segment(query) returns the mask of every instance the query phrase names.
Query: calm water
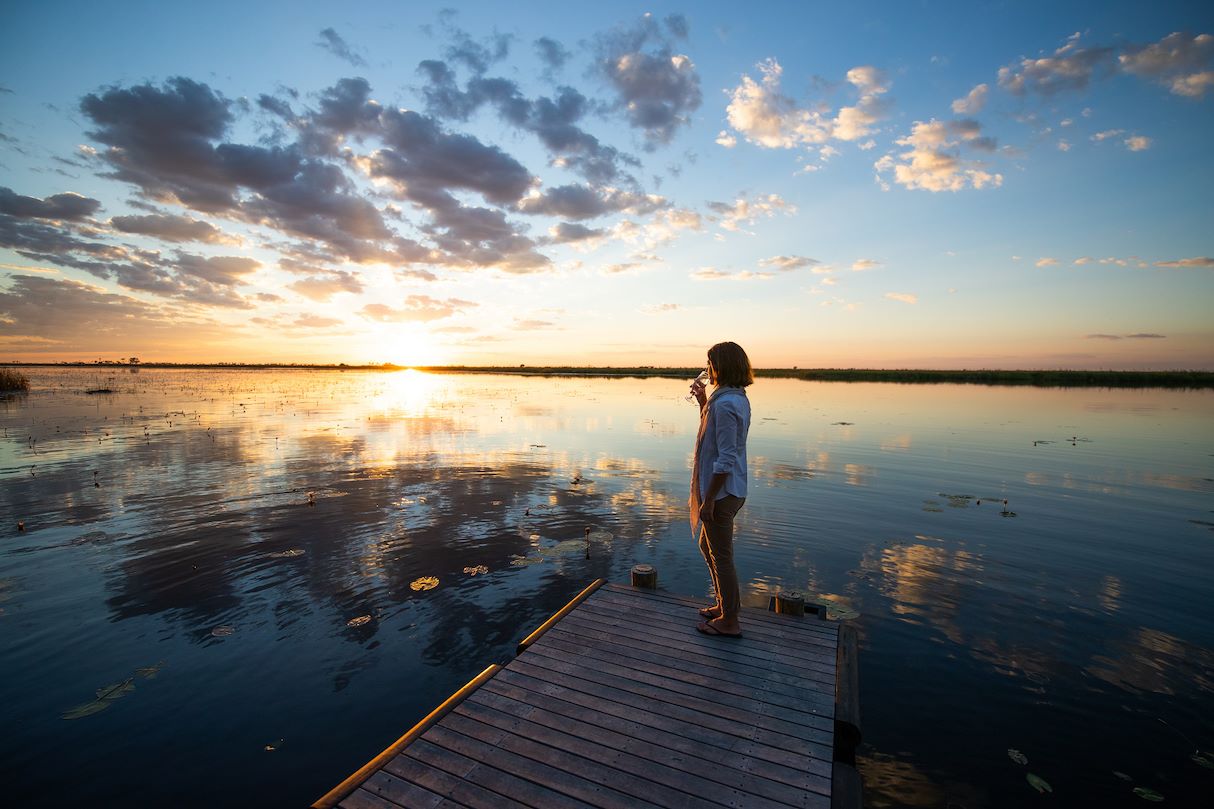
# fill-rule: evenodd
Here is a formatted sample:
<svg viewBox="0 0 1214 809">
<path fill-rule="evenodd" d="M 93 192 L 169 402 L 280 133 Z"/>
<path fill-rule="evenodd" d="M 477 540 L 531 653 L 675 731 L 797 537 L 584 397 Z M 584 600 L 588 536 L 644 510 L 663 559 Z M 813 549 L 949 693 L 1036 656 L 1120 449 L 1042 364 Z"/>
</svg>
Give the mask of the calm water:
<svg viewBox="0 0 1214 809">
<path fill-rule="evenodd" d="M 706 595 L 709 582 L 683 517 L 696 412 L 680 382 L 317 372 L 30 370 L 33 393 L 0 403 L 0 747 L 6 797 L 19 805 L 304 806 L 365 762 L 486 665 L 510 657 L 515 642 L 596 576 L 623 581 L 633 563 L 652 563 L 669 590 Z M 860 612 L 864 776 L 870 806 L 1142 806 L 1134 787 L 1155 789 L 1172 806 L 1208 806 L 1214 775 L 1190 756 L 1214 748 L 1214 398 L 1210 392 L 1072 390 L 761 381 L 752 388 L 751 495 L 740 517 L 737 557 L 745 595 L 755 604 L 781 586 L 808 590 Z M 1040 797 L 1026 779 L 1030 772 L 1048 782 L 1054 794 Z M 595 530 L 589 560 L 579 542 L 587 525 Z"/>
</svg>

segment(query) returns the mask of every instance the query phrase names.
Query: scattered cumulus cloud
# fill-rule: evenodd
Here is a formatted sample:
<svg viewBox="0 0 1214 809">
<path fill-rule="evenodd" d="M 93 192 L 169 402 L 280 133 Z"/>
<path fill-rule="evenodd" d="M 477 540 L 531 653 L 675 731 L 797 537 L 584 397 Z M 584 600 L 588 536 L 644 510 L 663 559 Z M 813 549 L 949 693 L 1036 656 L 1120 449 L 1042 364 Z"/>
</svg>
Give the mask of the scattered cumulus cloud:
<svg viewBox="0 0 1214 809">
<path fill-rule="evenodd" d="M 1155 80 L 1168 87 L 1173 94 L 1190 97 L 1202 97 L 1209 88 L 1214 87 L 1214 71 L 1209 70 L 1214 59 L 1214 36 L 1205 33 L 1194 36 L 1184 32 L 1173 32 L 1157 42 L 1148 45 L 1129 48 L 1117 58 L 1123 72 Z"/>
<path fill-rule="evenodd" d="M 1194 268 L 1198 267 L 1207 268 L 1214 268 L 1214 257 L 1193 257 L 1176 260 L 1160 261 L 1155 262 L 1155 266 L 1169 268 Z"/>
<path fill-rule="evenodd" d="M 787 215 L 795 214 L 797 209 L 777 194 L 770 194 L 752 199 L 742 195 L 730 203 L 711 201 L 707 203 L 708 207 L 714 214 L 713 218 L 722 229 L 733 232 L 741 231 L 744 225 L 750 225 L 760 218 L 770 218 L 781 212 Z"/>
<path fill-rule="evenodd" d="M 952 111 L 959 115 L 976 115 L 985 107 L 990 88 L 985 82 L 976 86 L 965 96 L 954 100 L 951 105 Z"/>
<path fill-rule="evenodd" d="M 1060 263 L 1057 258 L 1049 257 L 1041 257 L 1035 263 L 1035 267 L 1041 267 L 1054 266 Z"/>
<path fill-rule="evenodd" d="M 1124 145 L 1131 151 L 1144 151 L 1150 148 L 1152 144 L 1152 139 L 1145 136 L 1135 135 L 1128 138 L 1124 141 Z"/>
<path fill-rule="evenodd" d="M 721 130 L 715 140 L 715 142 L 725 148 L 734 148 L 737 144 L 737 138 L 726 130 Z"/>
<path fill-rule="evenodd" d="M 940 121 L 934 120 L 926 122 L 915 122 L 909 134 L 894 142 L 898 145 L 908 147 L 908 151 L 884 156 L 873 164 L 879 178 L 892 171 L 894 182 L 908 189 L 921 189 L 934 192 L 947 191 L 955 192 L 967 188 L 979 189 L 1002 186 L 1003 174 L 989 172 L 982 161 L 962 157 L 961 150 L 966 147 L 983 151 L 991 151 L 995 148 L 994 140 L 981 136 L 981 126 L 977 121 L 970 119 Z"/>
<path fill-rule="evenodd" d="M 852 262 L 851 269 L 854 271 L 864 271 L 877 268 L 883 265 L 882 263 L 876 260 L 868 258 L 862 258 Z"/>
<path fill-rule="evenodd" d="M 918 299 L 917 295 L 910 293 L 888 292 L 883 296 L 888 299 L 908 304 L 916 304 Z"/>
<path fill-rule="evenodd" d="M 803 256 L 792 256 L 781 255 L 759 260 L 759 265 L 762 267 L 772 268 L 784 272 L 790 271 L 806 267 L 814 267 L 822 264 L 816 259 Z"/>
<path fill-rule="evenodd" d="M 477 306 L 475 302 L 453 298 L 445 299 L 438 299 L 425 295 L 415 294 L 406 297 L 402 306 L 397 308 L 378 303 L 367 304 L 359 312 L 365 318 L 385 323 L 400 322 L 428 322 L 448 317 L 462 312 L 469 308 Z"/>
<path fill-rule="evenodd" d="M 366 67 L 367 63 L 364 58 L 357 54 L 333 28 L 329 27 L 319 32 L 319 39 L 315 44 L 355 67 Z"/>
</svg>

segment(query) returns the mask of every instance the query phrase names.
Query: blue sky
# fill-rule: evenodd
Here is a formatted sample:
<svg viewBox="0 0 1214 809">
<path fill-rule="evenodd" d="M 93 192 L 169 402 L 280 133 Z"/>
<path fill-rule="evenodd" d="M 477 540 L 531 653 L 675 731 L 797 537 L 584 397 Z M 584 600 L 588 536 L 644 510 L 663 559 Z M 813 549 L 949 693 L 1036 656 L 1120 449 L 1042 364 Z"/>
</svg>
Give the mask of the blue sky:
<svg viewBox="0 0 1214 809">
<path fill-rule="evenodd" d="M 131 355 L 170 360 L 531 364 L 698 364 L 708 344 L 727 338 L 743 343 L 759 366 L 1214 368 L 1213 227 L 1214 15 L 1198 3 L 818 4 L 518 4 L 211 4 L 207 7 L 49 3 L 8 12 L 0 48 L 0 359 L 88 359 Z"/>
</svg>

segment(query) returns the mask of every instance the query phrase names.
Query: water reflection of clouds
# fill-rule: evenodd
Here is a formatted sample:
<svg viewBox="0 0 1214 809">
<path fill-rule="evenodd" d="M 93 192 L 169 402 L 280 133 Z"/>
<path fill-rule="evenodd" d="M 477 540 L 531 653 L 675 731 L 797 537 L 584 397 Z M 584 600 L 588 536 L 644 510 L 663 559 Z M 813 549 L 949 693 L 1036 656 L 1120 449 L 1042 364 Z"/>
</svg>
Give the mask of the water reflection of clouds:
<svg viewBox="0 0 1214 809">
<path fill-rule="evenodd" d="M 1214 691 L 1214 653 L 1161 630 L 1138 626 L 1129 636 L 1114 642 L 1111 654 L 1094 656 L 1084 669 L 1086 673 L 1117 688 L 1132 692 L 1150 692 L 1169 696 L 1189 691 L 1195 687 L 1206 693 Z"/>
</svg>

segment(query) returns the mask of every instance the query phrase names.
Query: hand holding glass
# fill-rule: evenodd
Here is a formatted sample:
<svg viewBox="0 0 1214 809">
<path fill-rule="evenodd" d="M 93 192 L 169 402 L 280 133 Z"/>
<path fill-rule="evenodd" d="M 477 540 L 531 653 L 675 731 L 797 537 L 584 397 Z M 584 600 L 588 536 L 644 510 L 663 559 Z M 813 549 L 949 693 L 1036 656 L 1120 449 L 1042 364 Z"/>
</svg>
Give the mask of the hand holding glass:
<svg viewBox="0 0 1214 809">
<path fill-rule="evenodd" d="M 706 369 L 701 371 L 697 377 L 691 382 L 692 390 L 684 397 L 686 401 L 691 402 L 696 400 L 696 388 L 702 389 L 707 386 L 710 379 L 709 373 Z"/>
</svg>

